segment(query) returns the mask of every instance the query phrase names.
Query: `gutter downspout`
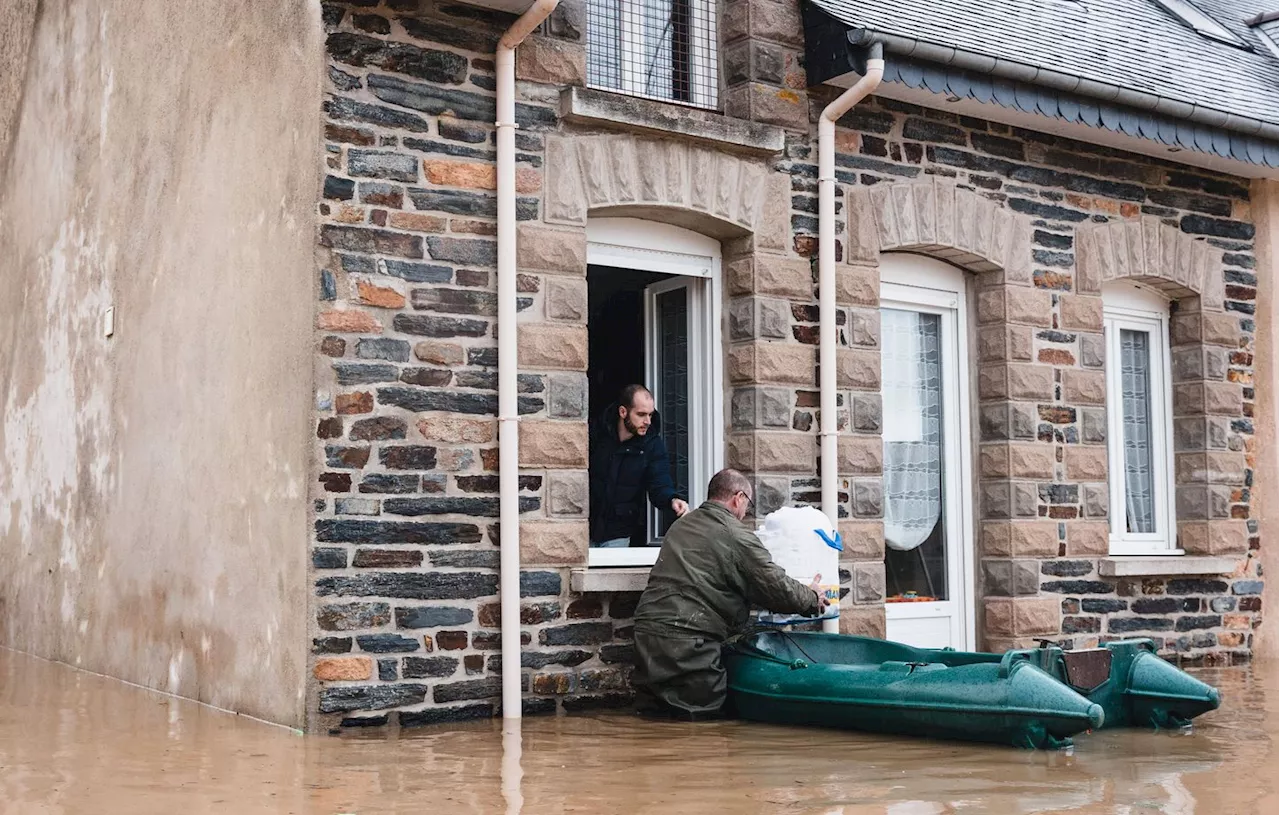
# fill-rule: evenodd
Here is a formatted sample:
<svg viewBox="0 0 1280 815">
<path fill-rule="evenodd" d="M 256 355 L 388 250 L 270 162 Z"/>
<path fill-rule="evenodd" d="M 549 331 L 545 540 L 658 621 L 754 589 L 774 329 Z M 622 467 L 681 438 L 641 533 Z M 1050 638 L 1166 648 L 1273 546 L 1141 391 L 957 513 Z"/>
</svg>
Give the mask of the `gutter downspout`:
<svg viewBox="0 0 1280 815">
<path fill-rule="evenodd" d="M 818 124 L 819 164 L 818 169 L 819 203 L 820 397 L 821 421 L 821 508 L 834 527 L 838 528 L 838 457 L 836 292 L 835 233 L 835 121 L 873 92 L 880 84 L 884 71 L 883 49 L 877 42 L 870 46 L 865 74 L 822 111 Z M 838 633 L 839 619 L 823 620 L 823 632 Z"/>
<path fill-rule="evenodd" d="M 501 37 L 496 52 L 497 210 L 498 382 L 500 522 L 500 578 L 502 682 L 503 719 L 519 719 L 522 714 L 521 696 L 520 595 L 520 536 L 518 495 L 519 439 L 517 383 L 517 341 L 515 139 L 515 50 L 552 12 L 560 0 L 536 0 Z"/>
</svg>

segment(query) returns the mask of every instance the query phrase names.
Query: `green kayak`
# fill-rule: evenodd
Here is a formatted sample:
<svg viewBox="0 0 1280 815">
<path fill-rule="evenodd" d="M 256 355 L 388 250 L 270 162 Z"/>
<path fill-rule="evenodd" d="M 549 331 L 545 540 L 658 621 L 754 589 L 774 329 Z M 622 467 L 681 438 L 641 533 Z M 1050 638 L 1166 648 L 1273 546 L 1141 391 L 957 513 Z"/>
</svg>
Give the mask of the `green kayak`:
<svg viewBox="0 0 1280 815">
<path fill-rule="evenodd" d="M 1159 658 L 1153 641 L 1140 639 L 1112 642 L 1095 649 L 1069 651 L 1053 645 L 998 654 L 922 649 L 872 638 L 768 630 L 732 641 L 726 649 L 731 704 L 742 718 L 778 723 L 820 725 L 876 732 L 1012 744 L 1019 747 L 1053 748 L 1067 745 L 1074 734 L 1103 727 L 1139 726 L 1177 728 L 1221 704 L 1218 691 Z"/>
</svg>

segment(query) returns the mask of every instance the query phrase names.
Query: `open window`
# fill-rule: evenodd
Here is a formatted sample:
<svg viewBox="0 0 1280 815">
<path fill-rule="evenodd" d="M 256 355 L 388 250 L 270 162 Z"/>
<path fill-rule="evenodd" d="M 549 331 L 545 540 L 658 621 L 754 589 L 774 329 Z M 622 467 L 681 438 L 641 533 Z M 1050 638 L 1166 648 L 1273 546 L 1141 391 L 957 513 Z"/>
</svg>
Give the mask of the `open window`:
<svg viewBox="0 0 1280 815">
<path fill-rule="evenodd" d="M 591 87 L 712 109 L 718 105 L 717 36 L 717 3 L 712 0 L 588 0 L 587 55 L 588 83 Z"/>
<path fill-rule="evenodd" d="M 1108 284 L 1103 293 L 1107 390 L 1108 448 L 1110 492 L 1110 550 L 1113 555 L 1181 554 L 1175 547 L 1172 412 L 1169 337 L 1169 300 L 1158 293 L 1133 282 L 1124 281 Z"/>
<path fill-rule="evenodd" d="M 723 396 L 720 333 L 720 266 L 718 241 L 677 227 L 631 218 L 592 219 L 588 226 L 588 373 L 592 432 L 597 432 L 606 411 L 625 385 L 643 383 L 653 394 L 674 483 L 693 507 L 703 502 L 709 478 L 723 466 Z M 589 566 L 648 566 L 655 562 L 663 535 L 675 517 L 669 508 L 651 508 L 628 547 L 589 549 Z"/>
</svg>

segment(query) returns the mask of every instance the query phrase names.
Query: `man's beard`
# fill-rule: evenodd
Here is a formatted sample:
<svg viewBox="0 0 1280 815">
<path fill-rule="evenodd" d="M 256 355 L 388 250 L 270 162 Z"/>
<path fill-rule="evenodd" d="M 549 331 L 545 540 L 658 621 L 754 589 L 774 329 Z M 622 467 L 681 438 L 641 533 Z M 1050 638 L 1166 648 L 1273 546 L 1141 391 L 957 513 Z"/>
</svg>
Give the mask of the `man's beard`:
<svg viewBox="0 0 1280 815">
<path fill-rule="evenodd" d="M 624 427 L 627 432 L 635 436 L 644 435 L 644 433 L 633 424 L 630 419 L 630 414 L 629 412 L 623 417 Z"/>
</svg>

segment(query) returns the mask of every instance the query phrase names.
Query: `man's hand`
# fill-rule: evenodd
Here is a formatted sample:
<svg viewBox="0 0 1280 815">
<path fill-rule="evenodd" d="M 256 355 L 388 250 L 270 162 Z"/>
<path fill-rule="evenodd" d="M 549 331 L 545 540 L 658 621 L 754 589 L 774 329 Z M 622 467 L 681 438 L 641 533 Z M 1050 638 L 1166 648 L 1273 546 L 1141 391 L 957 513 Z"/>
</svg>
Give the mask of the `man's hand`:
<svg viewBox="0 0 1280 815">
<path fill-rule="evenodd" d="M 688 503 L 678 498 L 674 498 L 671 502 L 671 508 L 677 517 L 680 517 L 687 513 L 689 509 Z"/>
<path fill-rule="evenodd" d="M 820 585 L 821 574 L 816 574 L 808 587 L 814 591 L 818 599 L 819 615 L 823 614 L 830 605 L 830 603 Z"/>
</svg>

